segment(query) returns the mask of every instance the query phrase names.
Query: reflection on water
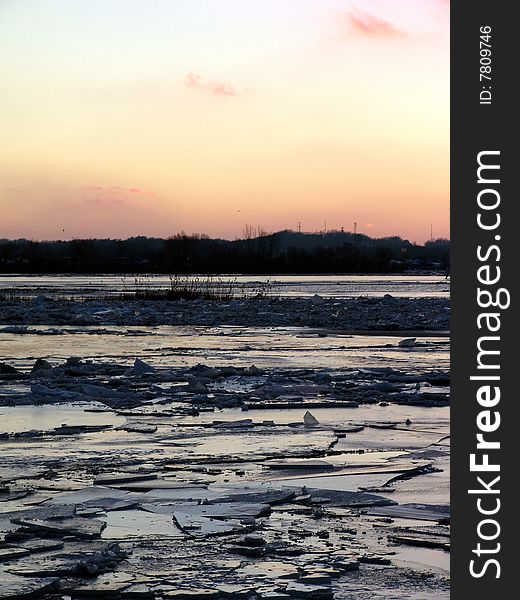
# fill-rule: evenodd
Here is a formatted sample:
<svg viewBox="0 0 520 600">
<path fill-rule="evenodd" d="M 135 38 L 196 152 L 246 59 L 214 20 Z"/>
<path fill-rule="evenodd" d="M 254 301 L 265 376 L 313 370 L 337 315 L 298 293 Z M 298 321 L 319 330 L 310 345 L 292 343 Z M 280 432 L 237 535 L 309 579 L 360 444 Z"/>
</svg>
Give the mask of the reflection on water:
<svg viewBox="0 0 520 600">
<path fill-rule="evenodd" d="M 405 407 L 395 404 L 384 406 L 369 404 L 360 404 L 356 409 L 339 407 L 329 408 L 312 408 L 312 412 L 322 425 L 341 427 L 351 422 L 362 423 L 366 421 L 378 422 L 389 421 L 403 421 L 408 417 L 412 422 L 408 427 L 413 431 L 416 425 L 420 423 L 422 431 L 447 432 L 449 428 L 449 407 L 427 407 L 413 406 Z M 247 417 L 255 422 L 261 422 L 265 420 L 273 420 L 279 423 L 288 423 L 301 422 L 306 411 L 305 407 L 300 408 L 249 410 L 245 412 L 238 409 L 224 409 L 214 413 L 202 413 L 196 417 L 190 417 L 191 421 L 203 423 L 211 422 L 216 419 L 228 421 Z M 385 430 L 374 430 L 380 438 Z"/>
<path fill-rule="evenodd" d="M 444 571 L 447 575 L 450 570 L 450 553 L 441 550 L 415 547 L 396 546 L 395 550 L 395 554 L 393 558 L 393 563 L 398 566 L 404 566 L 409 567 L 425 565 L 432 568 Z M 421 597 L 426 599 L 427 598 L 423 596 Z"/>
<path fill-rule="evenodd" d="M 106 327 L 100 331 L 93 327 L 74 328 L 60 327 L 61 335 L 14 334 L 0 333 L 0 355 L 15 366 L 29 368 L 37 357 L 48 358 L 52 361 L 62 361 L 71 356 L 130 363 L 137 356 L 154 366 L 189 366 L 197 364 L 242 366 L 254 364 L 258 367 L 338 368 L 391 367 L 396 369 L 423 370 L 449 369 L 449 338 L 445 336 L 425 336 L 417 338 L 417 345 L 412 348 L 402 348 L 397 345 L 401 337 L 374 335 L 346 335 L 329 331 L 325 337 L 306 329 L 290 328 L 189 327 L 156 326 L 147 328 L 147 336 L 140 327 Z M 33 331 L 46 332 L 46 327 L 32 327 Z"/>
<path fill-rule="evenodd" d="M 103 408 L 103 405 L 93 402 L 85 403 L 42 405 L 12 406 L 0 406 L 0 432 L 15 433 L 33 430 L 46 431 L 65 425 L 69 426 L 88 425 L 105 425 L 118 426 L 124 424 L 127 419 L 112 412 L 93 412 L 84 410 L 96 407 Z"/>
<path fill-rule="evenodd" d="M 237 276 L 224 275 L 214 277 L 218 280 L 230 283 L 238 289 L 258 286 L 270 282 L 273 294 L 281 296 L 310 296 L 317 294 L 326 297 L 368 296 L 379 297 L 388 294 L 401 297 L 449 297 L 450 283 L 441 275 L 283 275 L 267 276 L 257 275 L 251 276 L 241 275 Z M 97 276 L 68 275 L 44 276 L 10 276 L 0 276 L 0 290 L 14 290 L 24 296 L 49 295 L 88 297 L 133 291 L 135 287 L 135 277 L 111 275 Z M 156 289 L 170 287 L 170 279 L 166 276 L 147 276 L 143 285 L 147 288 Z"/>
</svg>

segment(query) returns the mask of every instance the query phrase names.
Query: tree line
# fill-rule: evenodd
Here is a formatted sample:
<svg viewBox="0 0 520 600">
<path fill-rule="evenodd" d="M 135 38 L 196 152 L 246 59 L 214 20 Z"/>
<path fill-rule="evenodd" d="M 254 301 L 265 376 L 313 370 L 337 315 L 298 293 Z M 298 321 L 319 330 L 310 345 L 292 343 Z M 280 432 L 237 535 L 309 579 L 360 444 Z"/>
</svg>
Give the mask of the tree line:
<svg viewBox="0 0 520 600">
<path fill-rule="evenodd" d="M 248 230 L 242 239 L 233 240 L 211 239 L 207 235 L 180 233 L 166 239 L 160 238 L 136 237 L 125 239 L 78 239 L 64 241 L 0 240 L 0 273 L 164 273 L 239 274 L 324 273 L 385 273 L 412 270 L 427 270 L 446 271 L 449 267 L 449 240 L 439 238 L 420 245 L 398 237 L 374 238 L 361 234 L 338 231 L 323 233 L 303 233 L 288 230 L 270 234 L 260 231 Z"/>
</svg>

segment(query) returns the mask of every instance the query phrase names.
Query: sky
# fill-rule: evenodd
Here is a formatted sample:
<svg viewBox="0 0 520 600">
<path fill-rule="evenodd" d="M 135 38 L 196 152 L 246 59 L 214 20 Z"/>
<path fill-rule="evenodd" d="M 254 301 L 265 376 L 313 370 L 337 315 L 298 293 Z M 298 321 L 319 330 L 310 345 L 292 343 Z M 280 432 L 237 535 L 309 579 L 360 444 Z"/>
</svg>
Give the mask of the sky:
<svg viewBox="0 0 520 600">
<path fill-rule="evenodd" d="M 241 236 L 247 224 L 269 231 L 296 229 L 315 231 L 345 228 L 376 237 L 398 235 L 419 243 L 433 237 L 449 237 L 449 0 L 75 0 L 0 0 L 0 238 L 65 239 L 89 237 L 169 236 L 184 230 L 232 239 Z"/>
</svg>

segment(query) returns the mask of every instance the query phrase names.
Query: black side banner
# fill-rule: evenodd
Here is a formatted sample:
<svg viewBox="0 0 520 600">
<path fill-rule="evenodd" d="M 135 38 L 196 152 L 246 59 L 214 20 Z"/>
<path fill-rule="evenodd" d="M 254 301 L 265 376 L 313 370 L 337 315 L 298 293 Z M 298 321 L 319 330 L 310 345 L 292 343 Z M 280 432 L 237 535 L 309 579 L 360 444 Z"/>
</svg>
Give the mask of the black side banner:
<svg viewBox="0 0 520 600">
<path fill-rule="evenodd" d="M 517 77 L 515 41 L 517 25 L 511 2 L 459 1 L 451 2 L 451 113 L 452 359 L 452 595 L 453 599 L 508 598 L 515 596 L 516 537 L 518 533 L 518 503 L 513 489 L 518 475 L 518 447 L 514 444 L 518 396 L 515 383 L 517 356 L 518 315 L 513 285 L 518 275 L 518 244 L 515 217 L 518 194 L 514 188 L 518 169 L 516 141 L 518 134 L 514 90 Z"/>
</svg>

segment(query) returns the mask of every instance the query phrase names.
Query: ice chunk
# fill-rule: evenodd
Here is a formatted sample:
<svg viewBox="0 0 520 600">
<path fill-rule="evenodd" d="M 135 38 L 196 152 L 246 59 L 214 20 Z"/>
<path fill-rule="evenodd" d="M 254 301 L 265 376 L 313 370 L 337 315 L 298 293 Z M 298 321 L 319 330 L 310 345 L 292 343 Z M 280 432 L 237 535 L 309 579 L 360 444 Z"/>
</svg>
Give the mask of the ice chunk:
<svg viewBox="0 0 520 600">
<path fill-rule="evenodd" d="M 303 420 L 305 427 L 313 427 L 319 425 L 319 421 L 317 419 L 311 412 L 307 411 L 304 416 Z"/>
<path fill-rule="evenodd" d="M 137 375 L 140 375 L 148 373 L 154 373 L 155 371 L 154 367 L 153 367 L 145 362 L 138 358 L 136 358 L 134 364 L 133 369 L 133 373 Z"/>
</svg>

